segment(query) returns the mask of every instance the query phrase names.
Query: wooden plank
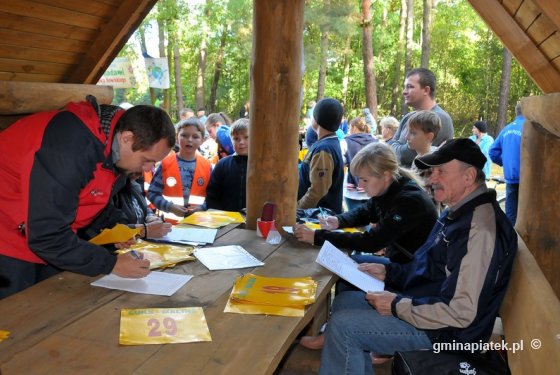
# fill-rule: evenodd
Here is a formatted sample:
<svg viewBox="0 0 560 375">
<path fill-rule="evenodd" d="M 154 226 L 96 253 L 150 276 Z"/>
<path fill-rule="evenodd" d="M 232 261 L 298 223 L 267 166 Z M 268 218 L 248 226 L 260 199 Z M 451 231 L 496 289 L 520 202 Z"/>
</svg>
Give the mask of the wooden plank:
<svg viewBox="0 0 560 375">
<path fill-rule="evenodd" d="M 523 30 L 527 30 L 535 20 L 540 16 L 541 12 L 530 0 L 527 0 L 522 3 L 517 12 L 514 18 L 516 22 L 520 25 Z"/>
<path fill-rule="evenodd" d="M 100 78 L 134 31 L 146 16 L 157 0 L 123 0 L 115 11 L 108 23 L 104 26 L 79 66 L 65 80 L 65 82 L 72 83 L 80 83 L 95 84 Z"/>
<path fill-rule="evenodd" d="M 3 2 L 2 6 L 2 10 L 7 13 L 50 21 L 51 21 L 63 24 L 89 28 L 94 30 L 97 29 L 107 21 L 103 18 L 74 11 L 67 10 L 47 5 L 42 4 L 29 0 L 20 0 L 16 1 Z"/>
<path fill-rule="evenodd" d="M 556 27 L 545 14 L 541 14 L 530 27 L 526 31 L 529 36 L 534 42 L 538 46 L 545 40 L 557 31 Z M 546 56 L 550 58 L 552 56 Z"/>
<path fill-rule="evenodd" d="M 39 48 L 33 48 L 29 47 L 25 48 L 17 48 L 13 46 L 0 43 L 0 58 L 10 58 L 23 60 L 65 64 L 78 64 L 83 54 L 77 53 L 78 52 L 56 51 Z"/>
<path fill-rule="evenodd" d="M 556 27 L 560 29 L 560 8 L 557 0 L 533 0 L 533 3 L 541 9 L 551 20 L 556 26 Z"/>
<path fill-rule="evenodd" d="M 556 68 L 557 69 L 560 71 L 560 57 L 556 57 L 552 62 L 552 63 Z"/>
<path fill-rule="evenodd" d="M 560 93 L 553 93 L 542 96 L 534 96 L 522 98 L 521 102 L 523 114 L 527 121 L 531 121 L 539 124 L 549 132 L 553 134 L 557 137 L 560 137 L 560 122 L 558 116 L 558 108 L 560 108 Z"/>
<path fill-rule="evenodd" d="M 85 1 L 67 0 L 33 0 L 34 2 L 52 6 L 63 9 L 96 16 L 103 18 L 110 18 L 111 13 L 114 11 L 114 6 L 110 4 L 92 0 Z"/>
<path fill-rule="evenodd" d="M 494 32 L 515 57 L 535 82 L 545 93 L 556 92 L 560 91 L 560 73 L 548 60 L 544 55 L 535 45 L 497 0 L 468 0 L 474 9 Z"/>
<path fill-rule="evenodd" d="M 550 374 L 560 368 L 560 342 L 558 338 L 560 333 L 560 303 L 554 292 L 547 281 L 534 258 L 520 238 L 519 243 L 519 250 L 514 263 L 513 271 L 505 297 L 500 310 L 506 341 L 510 344 L 523 342 L 523 349 L 515 352 L 508 351 L 508 363 L 513 375 L 536 374 Z M 541 347 L 537 349 L 531 348 L 531 342 L 535 339 L 540 340 Z"/>
<path fill-rule="evenodd" d="M 263 0 L 255 0 L 253 15 L 253 48 L 251 66 L 251 86 L 250 155 L 247 177 L 247 227 L 255 228 L 263 206 L 267 200 L 277 203 L 276 222 L 278 226 L 291 225 L 295 223 L 297 204 L 298 175 L 297 164 L 292 162 L 298 158 L 298 126 L 300 107 L 301 81 L 302 77 L 301 64 L 303 45 L 304 1 L 278 2 Z"/>
<path fill-rule="evenodd" d="M 0 301 L 0 316 L 2 316 L 2 328 L 11 332 L 9 339 L 0 342 L 0 363 L 5 362 L 17 355 L 17 353 L 24 350 L 69 324 L 96 309 L 98 304 L 103 304 L 114 299 L 124 292 L 108 290 L 99 288 L 94 288 L 89 285 L 95 278 L 69 273 L 63 273 L 43 281 L 40 288 L 36 286 L 28 289 L 24 292 L 13 295 Z M 49 309 L 45 309 L 45 298 L 48 298 Z M 43 291 L 49 290 L 47 297 Z"/>
<path fill-rule="evenodd" d="M 542 52 L 552 60 L 560 56 L 560 33 L 557 31 L 544 41 L 542 43 L 539 48 Z"/>
<path fill-rule="evenodd" d="M 29 73 L 46 74 L 63 76 L 68 69 L 72 69 L 72 65 L 65 64 L 34 61 L 25 60 L 9 58 L 0 58 L 0 65 L 4 71 L 19 73 Z"/>
<path fill-rule="evenodd" d="M 523 1 L 524 0 L 503 0 L 502 4 L 509 14 L 513 16 L 516 13 L 520 6 Z"/>
<path fill-rule="evenodd" d="M 0 81 L 0 115 L 7 115 L 33 113 L 41 111 L 60 109 L 65 106 L 68 102 L 85 100 L 86 95 L 90 94 L 96 96 L 100 104 L 111 104 L 113 97 L 113 89 L 109 86 L 85 85 L 50 83 L 26 82 L 16 82 Z"/>
<path fill-rule="evenodd" d="M 52 83 L 60 81 L 60 76 L 55 75 L 41 74 L 18 73 L 10 72 L 4 72 L 0 71 L 0 81 L 14 81 L 37 82 L 46 82 L 44 83 L 50 82 Z"/>
<path fill-rule="evenodd" d="M 17 31 L 28 32 L 36 34 L 40 34 L 62 38 L 73 39 L 84 41 L 88 41 L 92 40 L 97 32 L 96 30 L 42 20 L 40 19 L 10 14 L 0 11 L 0 24 L 2 28 Z"/>
<path fill-rule="evenodd" d="M 90 47 L 90 43 L 82 41 L 49 36 L 40 34 L 19 31 L 4 29 L 0 28 L 0 40 L 4 44 L 11 45 L 16 48 L 26 48 L 30 47 L 56 51 L 66 51 L 71 52 L 84 53 L 88 51 Z"/>
<path fill-rule="evenodd" d="M 121 308 L 208 306 L 218 299 L 228 295 L 235 277 L 249 271 L 248 269 L 215 271 L 210 271 L 199 262 L 195 261 L 181 264 L 168 272 L 183 273 L 197 276 L 171 297 L 124 293 L 118 298 L 95 305 L 96 309 L 88 314 L 65 325 L 58 325 L 56 332 L 52 332 L 35 345 L 31 346 L 6 360 L 0 362 L 0 372 L 4 375 L 19 374 L 24 367 L 28 373 L 39 374 L 73 374 L 87 370 L 93 373 L 131 373 L 144 362 L 161 351 L 164 345 L 149 345 L 133 347 L 122 347 L 118 345 L 118 339 L 120 312 Z M 278 245 L 269 245 L 263 240 L 257 238 L 255 231 L 235 229 L 216 240 L 215 245 L 236 243 L 241 245 L 259 259 L 265 259 L 285 242 Z M 190 349 L 201 344 L 177 345 L 182 353 L 179 362 L 175 362 L 175 371 L 183 371 L 177 367 L 178 363 L 187 363 Z M 219 319 L 209 320 L 211 335 Z M 99 288 L 109 294 L 110 290 Z M 164 370 L 155 373 L 166 373 Z"/>
</svg>

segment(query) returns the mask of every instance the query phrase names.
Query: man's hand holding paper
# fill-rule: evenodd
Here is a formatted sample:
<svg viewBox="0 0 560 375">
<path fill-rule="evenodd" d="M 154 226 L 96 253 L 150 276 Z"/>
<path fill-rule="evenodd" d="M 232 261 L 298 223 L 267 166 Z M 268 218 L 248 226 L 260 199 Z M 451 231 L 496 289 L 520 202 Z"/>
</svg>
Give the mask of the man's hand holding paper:
<svg viewBox="0 0 560 375">
<path fill-rule="evenodd" d="M 385 265 L 381 264 L 371 263 L 363 263 L 358 265 L 358 269 L 361 271 L 366 273 L 382 281 L 386 280 L 385 279 L 386 271 Z"/>
</svg>

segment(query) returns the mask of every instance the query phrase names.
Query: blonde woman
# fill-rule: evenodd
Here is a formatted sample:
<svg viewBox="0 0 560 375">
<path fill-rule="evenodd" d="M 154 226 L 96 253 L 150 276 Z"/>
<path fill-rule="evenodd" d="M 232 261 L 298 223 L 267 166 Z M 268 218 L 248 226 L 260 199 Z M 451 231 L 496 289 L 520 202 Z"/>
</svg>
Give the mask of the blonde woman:
<svg viewBox="0 0 560 375">
<path fill-rule="evenodd" d="M 396 155 L 390 147 L 383 143 L 372 143 L 365 147 L 355 155 L 350 166 L 351 173 L 358 178 L 358 186 L 364 190 L 370 199 L 353 210 L 345 213 L 320 219 L 322 229 L 314 231 L 303 224 L 295 226 L 294 232 L 298 240 L 320 246 L 327 240 L 337 247 L 371 253 L 385 249 L 385 258 L 381 257 L 376 262 L 385 263 L 389 262 L 406 263 L 412 259 L 412 254 L 421 246 L 428 236 L 437 219 L 436 209 L 430 197 L 422 188 L 417 176 L 408 170 L 398 166 Z M 375 228 L 362 233 L 335 232 L 339 228 L 365 226 L 371 223 L 376 223 Z"/>
</svg>

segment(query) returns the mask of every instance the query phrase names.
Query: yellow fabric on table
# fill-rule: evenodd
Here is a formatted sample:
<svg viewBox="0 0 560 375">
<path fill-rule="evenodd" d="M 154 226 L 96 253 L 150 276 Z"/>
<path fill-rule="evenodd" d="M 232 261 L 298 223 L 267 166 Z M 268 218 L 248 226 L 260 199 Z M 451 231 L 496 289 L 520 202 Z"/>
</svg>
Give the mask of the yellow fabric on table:
<svg viewBox="0 0 560 375">
<path fill-rule="evenodd" d="M 105 229 L 99 234 L 93 238 L 88 241 L 96 245 L 101 245 L 117 243 L 126 242 L 132 239 L 132 238 L 140 233 L 141 229 L 137 228 L 133 229 L 123 224 L 116 224 L 113 228 L 109 229 Z"/>
<path fill-rule="evenodd" d="M 259 314 L 302 317 L 305 310 L 305 306 L 315 302 L 315 296 L 317 287 L 317 283 L 309 277 L 295 278 L 281 278 L 265 277 L 252 274 L 247 274 L 236 278 L 229 300 L 224 311 L 229 312 L 252 314 Z"/>
<path fill-rule="evenodd" d="M 8 338 L 10 333 L 9 331 L 0 330 L 0 342 Z"/>
<path fill-rule="evenodd" d="M 188 307 L 184 308 L 157 308 L 135 309 L 122 309 L 120 325 L 119 344 L 126 345 L 163 344 L 212 341 L 203 310 L 201 307 Z"/>
<path fill-rule="evenodd" d="M 237 303 L 229 299 L 223 312 L 238 313 L 242 314 L 265 315 L 285 316 L 290 317 L 303 317 L 305 312 L 305 306 L 294 307 L 278 306 L 256 305 L 241 303 Z"/>
<path fill-rule="evenodd" d="M 200 226 L 210 228 L 219 228 L 230 224 L 237 223 L 244 223 L 245 221 L 243 217 L 239 212 L 235 212 L 214 210 L 210 210 L 208 211 L 202 211 L 196 212 L 180 221 L 179 224 L 188 224 Z"/>
<path fill-rule="evenodd" d="M 193 256 L 194 248 L 193 246 L 182 246 L 160 243 L 155 243 L 139 240 L 133 245 L 126 249 L 119 250 L 115 251 L 120 254 L 128 252 L 132 250 L 142 254 L 144 259 L 150 260 L 150 269 L 174 267 L 177 263 L 195 260 L 195 257 Z"/>
</svg>

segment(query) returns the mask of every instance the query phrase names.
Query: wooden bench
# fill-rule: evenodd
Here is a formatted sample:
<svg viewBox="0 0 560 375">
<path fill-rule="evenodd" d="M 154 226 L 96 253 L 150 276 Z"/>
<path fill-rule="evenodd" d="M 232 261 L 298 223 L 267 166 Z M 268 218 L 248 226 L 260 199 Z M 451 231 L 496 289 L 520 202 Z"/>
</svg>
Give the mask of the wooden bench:
<svg viewBox="0 0 560 375">
<path fill-rule="evenodd" d="M 507 351 L 509 366 L 513 375 L 558 373 L 560 366 L 560 302 L 536 261 L 521 238 L 519 238 L 519 249 L 514 263 L 512 275 L 500 312 L 506 341 L 509 347 Z M 514 346 L 519 349 L 513 352 Z M 533 348 L 532 346 L 540 346 L 539 348 Z"/>
</svg>

